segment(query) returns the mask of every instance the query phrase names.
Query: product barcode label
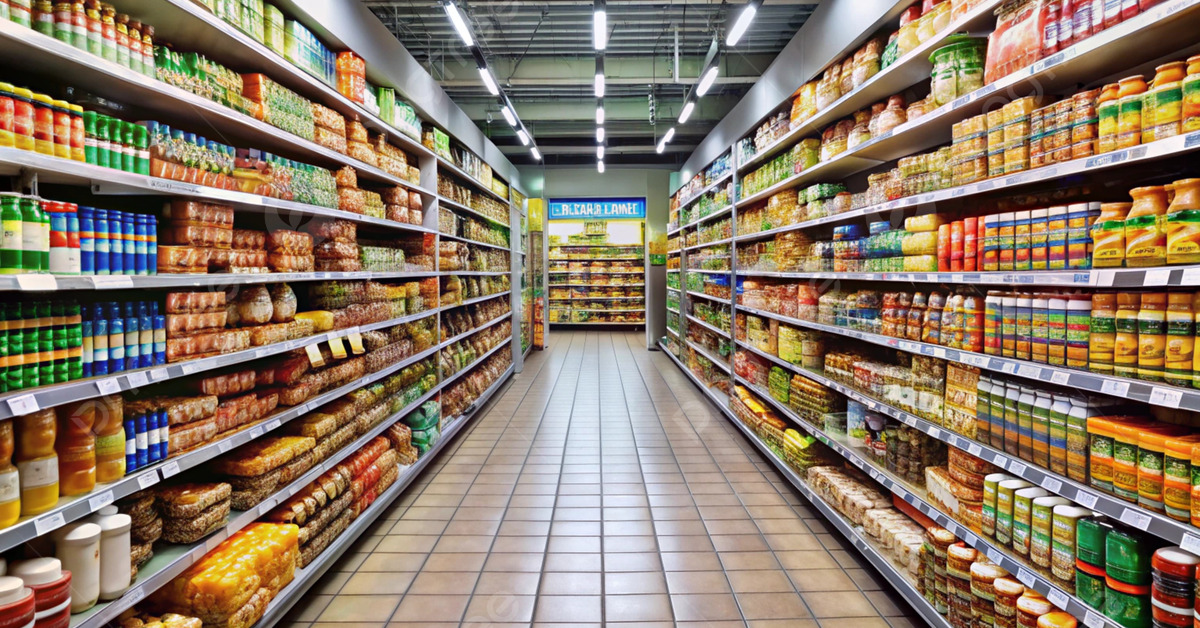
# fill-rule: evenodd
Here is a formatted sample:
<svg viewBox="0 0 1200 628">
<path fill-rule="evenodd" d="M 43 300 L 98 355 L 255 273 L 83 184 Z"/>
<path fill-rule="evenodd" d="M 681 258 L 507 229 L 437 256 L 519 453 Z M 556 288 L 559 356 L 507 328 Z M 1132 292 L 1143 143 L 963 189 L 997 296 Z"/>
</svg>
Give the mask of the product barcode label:
<svg viewBox="0 0 1200 628">
<path fill-rule="evenodd" d="M 1190 534 L 1184 534 L 1180 544 L 1180 547 L 1186 551 L 1196 554 L 1200 554 L 1200 537 Z"/>
<path fill-rule="evenodd" d="M 929 430 L 929 434 L 932 438 L 937 439 L 941 439 L 942 434 L 940 429 L 932 426 Z"/>
<path fill-rule="evenodd" d="M 1102 385 L 1101 392 L 1116 396 L 1123 396 L 1127 394 L 1129 387 L 1129 383 L 1127 382 L 1112 380 L 1105 380 Z"/>
<path fill-rule="evenodd" d="M 1008 464 L 1008 469 L 1013 473 L 1020 476 L 1026 472 L 1027 468 L 1025 464 L 1016 460 L 1010 460 Z"/>
<path fill-rule="evenodd" d="M 1084 491 L 1078 491 L 1075 497 L 1075 501 L 1086 508 L 1093 509 L 1098 501 L 1098 497 L 1096 494 Z"/>
<path fill-rule="evenodd" d="M 960 354 L 960 356 L 965 363 L 981 368 L 988 368 L 991 359 L 985 356 L 966 354 Z"/>
<path fill-rule="evenodd" d="M 123 600 L 123 606 L 132 606 L 144 599 L 146 592 L 144 587 L 140 586 L 135 586 L 128 591 L 121 599 Z"/>
<path fill-rule="evenodd" d="M 65 525 L 65 518 L 61 512 L 56 512 L 39 518 L 34 521 L 35 531 L 39 537 L 49 532 L 59 528 Z"/>
<path fill-rule="evenodd" d="M 977 444 L 973 443 L 969 444 L 967 449 L 969 454 L 977 457 L 981 455 L 982 451 L 981 446 Z"/>
<path fill-rule="evenodd" d="M 19 416 L 37 412 L 39 408 L 36 398 L 33 394 L 26 394 L 8 399 L 7 403 L 11 412 L 15 416 Z"/>
<path fill-rule="evenodd" d="M 946 355 L 945 349 L 938 347 L 934 347 L 932 351 L 932 355 L 937 358 L 941 359 L 945 359 Z"/>
<path fill-rule="evenodd" d="M 1167 285 L 1169 281 L 1171 270 L 1169 269 L 1146 270 L 1143 283 L 1147 286 L 1156 286 Z"/>
<path fill-rule="evenodd" d="M 1159 387 L 1153 387 L 1150 396 L 1150 404 L 1157 405 L 1173 408 L 1178 408 L 1182 398 L 1182 390 Z"/>
<path fill-rule="evenodd" d="M 1188 135 L 1185 140 L 1185 148 L 1193 148 L 1200 145 L 1200 132 L 1195 132 Z"/>
<path fill-rule="evenodd" d="M 58 288 L 54 276 L 47 274 L 22 274 L 16 276 L 18 287 L 23 291 L 54 291 Z"/>
<path fill-rule="evenodd" d="M 1120 517 L 1121 521 L 1130 525 L 1136 528 L 1143 529 L 1149 524 L 1150 520 L 1149 515 L 1130 508 L 1125 508 Z"/>
<path fill-rule="evenodd" d="M 1054 493 L 1058 493 L 1062 487 L 1061 481 L 1055 478 L 1049 477 L 1044 477 L 1041 484 L 1044 488 Z"/>
<path fill-rule="evenodd" d="M 255 439 L 259 437 L 263 434 L 263 428 L 261 425 L 251 429 L 249 433 L 251 439 Z"/>
<path fill-rule="evenodd" d="M 155 484 L 158 478 L 156 471 L 151 470 L 138 476 L 137 481 L 139 488 L 145 489 Z"/>
<path fill-rule="evenodd" d="M 126 376 L 126 381 L 131 389 L 135 389 L 149 384 L 149 380 L 146 372 L 133 372 Z"/>
<path fill-rule="evenodd" d="M 1065 385 L 1068 383 L 1070 375 L 1069 373 L 1062 371 L 1056 371 L 1051 374 L 1051 381 L 1056 384 L 1061 385 Z"/>
<path fill-rule="evenodd" d="M 269 431 L 277 429 L 282 425 L 279 419 L 274 419 L 265 424 L 265 430 Z"/>
<path fill-rule="evenodd" d="M 1186 286 L 1193 286 L 1200 285 L 1200 267 L 1192 267 L 1184 269 L 1182 279 L 1179 285 Z"/>
<path fill-rule="evenodd" d="M 164 479 L 169 478 L 179 473 L 180 469 L 177 461 L 169 461 L 161 467 L 161 473 Z"/>
<path fill-rule="evenodd" d="M 1053 604 L 1060 609 L 1068 608 L 1069 598 L 1067 594 L 1061 590 L 1056 588 L 1051 588 L 1046 598 Z"/>
<path fill-rule="evenodd" d="M 88 501 L 90 510 L 94 512 L 110 504 L 114 501 L 113 491 L 109 490 L 94 496 L 90 497 Z"/>
<path fill-rule="evenodd" d="M 1019 581 L 1031 588 L 1036 580 L 1033 574 L 1024 568 L 1019 568 L 1017 576 Z"/>
</svg>

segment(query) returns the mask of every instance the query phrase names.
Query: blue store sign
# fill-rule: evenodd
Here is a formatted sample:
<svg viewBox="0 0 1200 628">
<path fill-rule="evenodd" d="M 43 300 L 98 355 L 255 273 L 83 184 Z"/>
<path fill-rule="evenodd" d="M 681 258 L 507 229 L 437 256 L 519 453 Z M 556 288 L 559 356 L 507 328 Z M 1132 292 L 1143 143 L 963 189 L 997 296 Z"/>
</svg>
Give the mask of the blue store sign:
<svg viewBox="0 0 1200 628">
<path fill-rule="evenodd" d="M 551 199 L 549 203 L 549 220 L 594 219 L 644 219 L 646 215 L 646 204 L 644 198 L 629 198 L 625 199 Z"/>
</svg>

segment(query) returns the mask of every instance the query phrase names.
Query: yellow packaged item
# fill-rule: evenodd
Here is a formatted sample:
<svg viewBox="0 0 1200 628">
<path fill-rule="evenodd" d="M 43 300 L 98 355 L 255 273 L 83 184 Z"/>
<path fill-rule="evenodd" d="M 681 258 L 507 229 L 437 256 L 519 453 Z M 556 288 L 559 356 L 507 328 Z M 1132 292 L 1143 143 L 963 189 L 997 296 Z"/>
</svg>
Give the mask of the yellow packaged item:
<svg viewBox="0 0 1200 628">
<path fill-rule="evenodd" d="M 936 255 L 937 249 L 937 237 L 938 235 L 936 231 L 922 231 L 924 232 L 908 233 L 902 239 L 902 251 L 905 256 L 913 256 Z"/>
<path fill-rule="evenodd" d="M 938 214 L 926 214 L 906 218 L 904 222 L 904 230 L 908 232 L 932 232 L 936 233 L 940 226 L 949 222 L 946 218 Z"/>
<path fill-rule="evenodd" d="M 937 255 L 916 255 L 914 256 L 908 256 L 904 257 L 903 272 L 937 272 Z"/>
<path fill-rule="evenodd" d="M 285 437 L 265 437 L 247 444 L 213 462 L 212 467 L 215 472 L 229 475 L 250 477 L 259 475 L 283 465 L 300 455 L 313 449 L 316 443 L 315 438 L 300 436 L 287 436 Z"/>
<path fill-rule="evenodd" d="M 333 329 L 334 323 L 334 313 L 322 310 L 320 311 L 300 312 L 295 315 L 295 320 L 306 321 L 311 321 L 314 333 L 324 332 Z"/>
</svg>

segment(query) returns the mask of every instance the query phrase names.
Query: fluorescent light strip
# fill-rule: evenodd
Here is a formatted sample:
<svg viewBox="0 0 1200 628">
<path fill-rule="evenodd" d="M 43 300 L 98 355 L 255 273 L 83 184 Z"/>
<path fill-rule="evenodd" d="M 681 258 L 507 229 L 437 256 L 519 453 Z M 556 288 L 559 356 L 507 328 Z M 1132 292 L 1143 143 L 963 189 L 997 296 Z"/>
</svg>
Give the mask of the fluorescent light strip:
<svg viewBox="0 0 1200 628">
<path fill-rule="evenodd" d="M 475 45 L 470 31 L 454 0 L 446 0 L 443 6 L 446 13 L 465 45 L 469 47 Z"/>
<path fill-rule="evenodd" d="M 605 77 L 602 70 L 598 70 L 595 76 L 594 83 L 594 90 L 596 98 L 603 98 L 605 91 Z"/>
<path fill-rule="evenodd" d="M 675 128 L 671 127 L 664 136 L 662 142 L 666 143 L 671 141 L 675 134 Z"/>
<path fill-rule="evenodd" d="M 605 50 L 607 43 L 607 24 L 606 5 L 605 0 L 596 0 L 594 4 L 594 49 L 600 51 Z"/>
<path fill-rule="evenodd" d="M 535 146 L 531 148 L 531 152 L 534 157 L 536 161 L 541 161 L 542 156 L 537 147 Z"/>
<path fill-rule="evenodd" d="M 605 109 L 602 103 L 597 105 L 596 112 L 596 125 L 603 125 L 605 121 Z"/>
<path fill-rule="evenodd" d="M 596 142 L 604 142 L 605 138 L 605 131 L 604 127 L 597 127 L 596 132 Z"/>
<path fill-rule="evenodd" d="M 598 161 L 597 164 L 597 169 L 599 173 L 604 173 L 605 171 L 605 162 L 603 161 Z"/>
<path fill-rule="evenodd" d="M 480 67 L 479 70 L 480 76 L 489 92 L 494 96 L 499 96 L 499 89 L 490 71 L 487 67 Z"/>
<path fill-rule="evenodd" d="M 605 146 L 601 144 L 597 146 L 597 159 L 603 160 L 605 156 Z"/>
<path fill-rule="evenodd" d="M 505 105 L 502 108 L 501 112 L 506 121 L 511 125 L 509 126 L 517 127 L 517 121 L 513 112 L 509 106 Z"/>
<path fill-rule="evenodd" d="M 706 94 L 714 83 L 718 74 L 718 66 L 715 64 L 709 68 L 701 78 L 696 91 L 697 96 L 702 96 Z"/>
<path fill-rule="evenodd" d="M 728 33 L 726 42 L 728 46 L 735 46 L 740 40 L 748 29 L 756 14 L 758 1 L 752 0 L 748 2 L 739 15 L 733 26 Z"/>
<path fill-rule="evenodd" d="M 685 104 L 678 118 L 678 123 L 682 124 L 686 123 L 693 111 L 696 105 L 695 101 L 687 101 Z"/>
<path fill-rule="evenodd" d="M 524 129 L 518 129 L 517 135 L 523 145 L 529 145 L 530 141 L 530 137 Z"/>
</svg>

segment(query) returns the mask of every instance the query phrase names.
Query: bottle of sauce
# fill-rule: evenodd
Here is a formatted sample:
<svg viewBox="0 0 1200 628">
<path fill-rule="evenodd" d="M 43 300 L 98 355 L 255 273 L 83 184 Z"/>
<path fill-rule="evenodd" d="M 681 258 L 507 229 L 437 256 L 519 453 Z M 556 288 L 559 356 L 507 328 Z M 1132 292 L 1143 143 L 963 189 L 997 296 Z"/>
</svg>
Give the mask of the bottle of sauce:
<svg viewBox="0 0 1200 628">
<path fill-rule="evenodd" d="M 1098 120 L 1097 129 L 1097 153 L 1103 153 L 1110 152 L 1116 149 L 1117 138 L 1119 131 L 1119 83 L 1105 85 L 1097 99 L 1096 108 Z"/>
<path fill-rule="evenodd" d="M 1126 248 L 1124 236 L 1125 232 L 1125 220 L 1131 207 L 1131 203 L 1105 203 L 1101 205 L 1101 213 L 1092 227 L 1092 237 L 1094 245 L 1092 264 L 1094 268 L 1120 267 L 1124 265 Z"/>
<path fill-rule="evenodd" d="M 129 20 L 129 16 L 124 14 L 117 14 L 115 19 L 116 45 L 116 53 L 117 57 L 116 62 L 123 67 L 130 67 L 130 47 L 128 26 Z"/>
<path fill-rule="evenodd" d="M 1166 221 L 1167 246 L 1166 259 L 1168 264 L 1189 264 L 1200 263 L 1200 179 L 1193 178 L 1175 181 L 1169 186 L 1174 195 L 1167 210 Z"/>
<path fill-rule="evenodd" d="M 127 31 L 129 51 L 129 63 L 128 67 L 139 74 L 143 73 L 142 65 L 143 61 L 142 45 L 141 24 L 139 21 L 130 19 L 127 25 Z"/>
<path fill-rule="evenodd" d="M 16 450 L 16 464 L 19 472 L 21 493 L 21 516 L 37 515 L 50 509 L 57 503 L 59 495 L 58 459 L 55 451 L 56 429 L 57 420 L 53 409 L 45 409 L 15 418 Z"/>
<path fill-rule="evenodd" d="M 94 489 L 96 481 L 96 448 L 93 428 L 96 418 L 98 400 L 88 400 L 58 407 L 58 434 L 54 445 L 58 456 L 60 491 L 61 496 L 69 496 L 87 493 Z"/>
<path fill-rule="evenodd" d="M 1117 306 L 1116 293 L 1096 293 L 1092 295 L 1089 343 L 1089 369 L 1101 375 L 1113 375 L 1114 351 L 1116 335 L 1116 318 Z"/>
<path fill-rule="evenodd" d="M 1163 381 L 1166 345 L 1166 315 L 1167 295 L 1163 293 L 1143 293 L 1141 297 L 1141 304 L 1138 316 L 1138 378 L 1150 381 Z"/>
<path fill-rule="evenodd" d="M 1118 115 L 1118 132 L 1115 148 L 1120 149 L 1131 147 L 1142 143 L 1144 95 L 1148 88 L 1143 76 L 1138 75 L 1121 79 L 1119 83 L 1118 102 L 1119 106 Z"/>
<path fill-rule="evenodd" d="M 99 56 L 103 56 L 103 40 L 101 16 L 102 12 L 99 0 L 87 0 L 84 4 L 86 24 L 87 26 L 87 50 L 92 54 Z"/>
<path fill-rule="evenodd" d="M 148 77 L 153 78 L 157 78 L 154 48 L 154 29 L 151 25 L 143 24 L 141 29 L 142 37 L 142 50 L 143 58 L 142 62 L 143 72 Z"/>
<path fill-rule="evenodd" d="M 36 0 L 33 6 L 33 29 L 44 35 L 51 37 L 55 37 L 55 7 L 52 0 Z"/>
<path fill-rule="evenodd" d="M 1116 332 L 1114 343 L 1113 374 L 1117 376 L 1136 378 L 1138 374 L 1138 314 L 1141 302 L 1141 296 L 1137 293 L 1117 293 Z"/>
<path fill-rule="evenodd" d="M 118 62 L 118 47 L 115 14 L 115 8 L 110 4 L 101 2 L 100 5 L 100 13 L 102 45 L 102 56 L 107 60 L 115 63 Z"/>
<path fill-rule="evenodd" d="M 119 395 L 100 397 L 95 410 L 95 419 L 92 429 L 95 439 L 96 481 L 100 483 L 109 483 L 119 479 L 125 475 L 125 440 L 123 416 L 123 398 Z"/>
<path fill-rule="evenodd" d="M 21 512 L 20 489 L 18 468 L 11 463 L 15 447 L 13 420 L 0 421 L 0 529 L 10 526 L 19 519 Z"/>
<path fill-rule="evenodd" d="M 1193 382 L 1192 365 L 1193 367 L 1195 331 L 1194 322 L 1195 313 L 1192 308 L 1193 294 L 1185 293 L 1169 293 L 1166 317 L 1166 330 L 1167 334 L 1165 350 L 1164 372 L 1164 382 L 1178 386 L 1191 387 Z"/>
<path fill-rule="evenodd" d="M 1133 202 L 1125 222 L 1126 266 L 1133 267 L 1165 266 L 1167 242 L 1164 218 L 1167 212 L 1167 189 L 1163 186 L 1144 186 L 1129 191 Z"/>
</svg>

